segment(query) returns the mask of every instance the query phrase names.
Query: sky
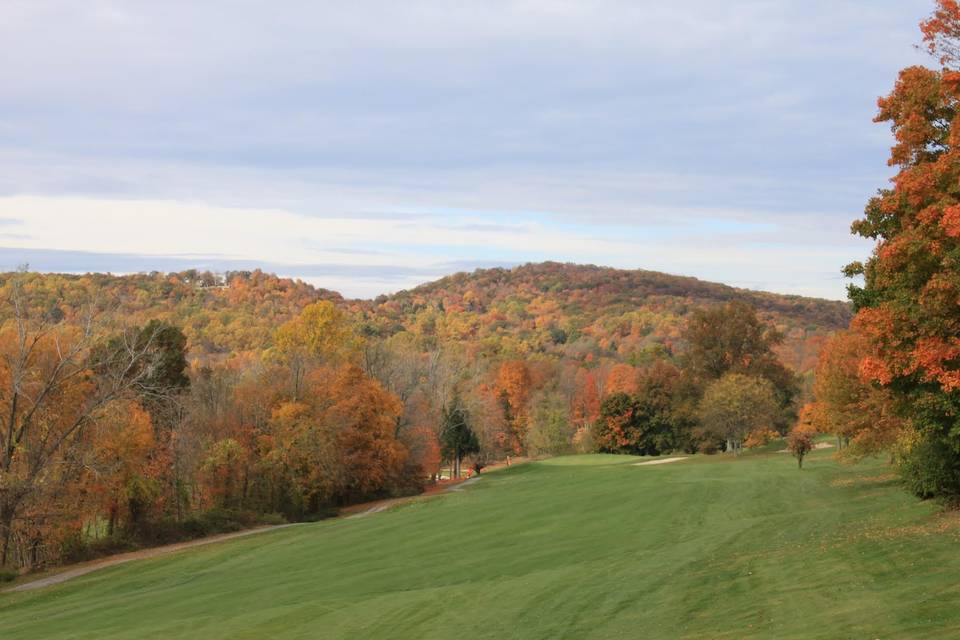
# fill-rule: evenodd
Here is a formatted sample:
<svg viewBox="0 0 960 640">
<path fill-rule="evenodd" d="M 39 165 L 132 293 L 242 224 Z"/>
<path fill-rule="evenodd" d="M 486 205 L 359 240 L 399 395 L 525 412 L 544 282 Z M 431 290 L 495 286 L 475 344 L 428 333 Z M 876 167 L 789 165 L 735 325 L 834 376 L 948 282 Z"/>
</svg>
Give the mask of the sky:
<svg viewBox="0 0 960 640">
<path fill-rule="evenodd" d="M 917 50 L 918 22 L 932 11 L 932 0 L 616 0 L 263 2 L 221 1 L 4 0 L 0 7 L 0 268 L 75 272 L 261 268 L 362 298 L 404 289 L 458 271 L 549 260 L 657 270 L 759 290 L 843 299 L 842 265 L 866 257 L 872 245 L 849 234 L 849 224 L 894 173 L 886 164 L 891 138 L 887 126 L 873 123 L 877 97 L 890 91 L 900 68 L 931 61 Z"/>
</svg>

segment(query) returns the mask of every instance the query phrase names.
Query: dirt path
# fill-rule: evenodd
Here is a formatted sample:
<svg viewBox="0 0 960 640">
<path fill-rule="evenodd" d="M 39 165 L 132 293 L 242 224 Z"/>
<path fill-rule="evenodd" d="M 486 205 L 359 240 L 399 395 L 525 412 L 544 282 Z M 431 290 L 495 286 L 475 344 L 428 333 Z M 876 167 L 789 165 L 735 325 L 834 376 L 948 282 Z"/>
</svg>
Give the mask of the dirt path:
<svg viewBox="0 0 960 640">
<path fill-rule="evenodd" d="M 660 459 L 655 460 L 636 463 L 632 466 L 640 466 L 655 465 L 666 464 L 676 462 L 687 459 L 687 457 L 676 457 Z"/>
<path fill-rule="evenodd" d="M 408 503 L 422 498 L 447 492 L 458 492 L 482 479 L 482 476 L 475 476 L 470 478 L 453 481 L 447 481 L 427 488 L 424 493 L 413 496 L 389 499 L 370 503 L 365 503 L 347 508 L 341 512 L 344 519 L 354 519 L 366 517 L 386 510 L 393 506 Z"/>
<path fill-rule="evenodd" d="M 305 523 L 290 523 L 279 525 L 261 527 L 230 533 L 211 536 L 195 540 L 119 554 L 77 565 L 67 570 L 1 590 L 0 593 L 28 591 L 62 583 L 101 569 L 137 560 L 151 558 L 205 545 L 299 525 Z M 362 518 L 384 511 L 393 506 L 414 501 L 423 497 L 446 492 L 457 492 L 480 480 L 482 476 L 476 476 L 469 479 L 443 483 L 431 486 L 421 495 L 383 500 L 351 506 L 343 510 L 340 517 L 344 519 Z"/>
<path fill-rule="evenodd" d="M 380 504 L 350 515 L 346 515 L 344 519 L 354 519 L 361 518 L 384 511 L 394 504 L 393 502 L 388 504 Z M 402 498 L 395 503 L 401 503 Z"/>
<path fill-rule="evenodd" d="M 119 554 L 81 564 L 71 569 L 42 578 L 28 582 L 3 590 L 3 592 L 16 592 L 32 590 L 62 583 L 77 577 L 85 575 L 104 568 L 142 559 L 146 559 L 177 552 L 183 550 L 228 540 L 296 526 L 303 523 L 289 523 L 280 525 L 261 527 L 231 533 L 221 534 L 184 542 Z"/>
</svg>

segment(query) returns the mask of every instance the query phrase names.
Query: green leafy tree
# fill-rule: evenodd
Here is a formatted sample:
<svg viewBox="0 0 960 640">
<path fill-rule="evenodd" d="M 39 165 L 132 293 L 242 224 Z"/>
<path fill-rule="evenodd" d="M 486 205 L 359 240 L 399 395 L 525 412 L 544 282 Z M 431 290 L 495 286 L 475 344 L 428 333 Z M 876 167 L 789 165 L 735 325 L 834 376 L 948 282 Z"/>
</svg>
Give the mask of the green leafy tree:
<svg viewBox="0 0 960 640">
<path fill-rule="evenodd" d="M 728 373 L 708 386 L 700 403 L 699 410 L 701 424 L 707 431 L 727 440 L 729 449 L 739 455 L 742 448 L 742 442 L 746 435 L 755 430 L 769 427 L 777 419 L 779 408 L 777 398 L 772 384 L 763 378 L 735 373 Z"/>
<path fill-rule="evenodd" d="M 782 411 L 776 417 L 776 426 L 783 431 L 796 417 L 794 401 L 800 389 L 798 377 L 780 362 L 773 348 L 783 343 L 784 337 L 777 329 L 760 320 L 754 308 L 748 304 L 740 301 L 732 301 L 726 305 L 694 311 L 682 334 L 688 346 L 682 358 L 683 368 L 695 382 L 703 387 L 729 373 L 763 378 L 770 382 Z"/>
<path fill-rule="evenodd" d="M 462 460 L 466 457 L 480 452 L 480 445 L 478 439 L 471 426 L 469 414 L 459 397 L 455 397 L 442 413 L 440 437 L 442 455 L 451 462 L 451 477 L 460 477 Z"/>
<path fill-rule="evenodd" d="M 668 416 L 659 411 L 657 407 L 646 399 L 633 397 L 621 391 L 610 395 L 602 401 L 599 418 L 594 426 L 594 439 L 600 452 L 639 455 L 660 455 L 669 436 L 671 425 Z"/>
<path fill-rule="evenodd" d="M 311 368 L 323 364 L 331 365 L 356 359 L 359 355 L 361 342 L 352 329 L 348 315 L 329 301 L 321 301 L 305 307 L 300 315 L 279 327 L 275 332 L 272 356 L 290 368 L 293 399 L 299 399 L 305 377 Z"/>
<path fill-rule="evenodd" d="M 535 403 L 530 425 L 526 440 L 527 451 L 535 455 L 541 454 L 558 455 L 569 453 L 575 429 L 570 419 L 569 411 L 563 405 L 562 399 L 555 394 L 546 394 L 539 398 Z"/>
</svg>

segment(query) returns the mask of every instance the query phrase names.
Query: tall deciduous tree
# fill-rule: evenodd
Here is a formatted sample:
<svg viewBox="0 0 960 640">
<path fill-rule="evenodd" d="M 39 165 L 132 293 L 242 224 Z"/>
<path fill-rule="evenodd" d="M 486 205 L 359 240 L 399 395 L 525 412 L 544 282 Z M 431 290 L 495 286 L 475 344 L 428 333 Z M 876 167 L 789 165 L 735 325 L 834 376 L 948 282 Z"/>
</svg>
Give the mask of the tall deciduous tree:
<svg viewBox="0 0 960 640">
<path fill-rule="evenodd" d="M 740 301 L 734 301 L 725 305 L 709 309 L 695 311 L 686 326 L 683 336 L 688 345 L 682 359 L 685 371 L 699 384 L 704 386 L 730 373 L 763 378 L 771 383 L 782 411 L 775 418 L 775 424 L 784 429 L 795 417 L 793 402 L 799 390 L 799 383 L 796 375 L 783 365 L 774 351 L 774 347 L 782 343 L 783 335 L 773 327 L 761 321 L 754 308 Z"/>
<path fill-rule="evenodd" d="M 631 396 L 621 391 L 607 396 L 601 405 L 600 415 L 594 426 L 594 439 L 600 452 L 621 453 L 636 455 L 657 455 L 673 447 L 674 435 L 673 430 L 674 426 L 673 417 L 670 411 L 669 401 L 665 403 L 655 395 Z"/>
<path fill-rule="evenodd" d="M 137 508 L 131 508 L 130 500 L 135 497 L 134 485 L 145 480 L 149 473 L 149 457 L 155 445 L 153 429 L 149 414 L 133 400 L 119 400 L 109 404 L 91 429 L 91 453 L 89 462 L 85 466 L 91 479 L 90 484 L 107 516 L 108 535 L 113 535 L 124 517 L 130 521 Z"/>
<path fill-rule="evenodd" d="M 345 313 L 329 301 L 322 301 L 306 306 L 299 315 L 278 328 L 274 337 L 274 348 L 277 358 L 289 368 L 291 379 L 291 389 L 294 399 L 299 398 L 304 379 L 311 368 L 323 364 L 334 364 L 355 359 L 359 355 L 360 341 L 352 329 Z"/>
<path fill-rule="evenodd" d="M 496 387 L 500 396 L 505 421 L 510 430 L 510 445 L 515 453 L 520 453 L 523 449 L 529 417 L 529 402 L 532 392 L 532 381 L 530 371 L 526 363 L 519 360 L 511 360 L 503 363 L 499 368 Z"/>
<path fill-rule="evenodd" d="M 364 375 L 358 366 L 346 365 L 339 368 L 330 384 L 313 392 L 323 398 L 321 422 L 325 427 L 336 431 L 338 452 L 343 461 L 344 481 L 340 491 L 342 499 L 347 500 L 363 498 L 381 493 L 389 487 L 390 481 L 401 477 L 408 454 L 407 449 L 395 438 L 395 425 L 403 407 L 395 395 L 387 391 L 375 380 Z"/>
<path fill-rule="evenodd" d="M 850 295 L 858 311 L 853 324 L 870 346 L 859 362 L 859 372 L 869 380 L 890 390 L 917 433 L 916 446 L 904 451 L 906 479 L 918 494 L 960 496 L 960 281 L 960 157 L 958 111 L 960 104 L 960 48 L 960 5 L 953 0 L 938 0 L 935 14 L 921 25 L 925 41 L 942 66 L 939 70 L 915 66 L 902 70 L 891 94 L 879 100 L 876 121 L 890 123 L 895 139 L 888 164 L 899 168 L 890 188 L 883 189 L 867 205 L 864 217 L 853 224 L 854 233 L 876 241 L 876 247 L 866 264 L 854 263 L 847 267 L 847 275 L 864 275 L 864 286 L 850 286 Z M 929 474 L 923 470 L 943 470 Z"/>
<path fill-rule="evenodd" d="M 863 379 L 860 374 L 861 357 L 869 350 L 869 342 L 855 330 L 837 333 L 825 343 L 820 353 L 813 390 L 816 401 L 806 411 L 810 423 L 818 432 L 836 435 L 840 449 L 852 443 L 851 454 L 859 456 L 888 451 L 896 444 L 903 427 L 903 421 L 897 413 L 890 390 Z"/>
<path fill-rule="evenodd" d="M 97 419 L 109 404 L 147 382 L 154 367 L 158 365 L 155 336 L 144 335 L 141 330 L 129 330 L 112 339 L 104 341 L 105 328 L 99 324 L 97 313 L 89 306 L 80 325 L 66 326 L 42 312 L 16 279 L 7 284 L 4 313 L 6 319 L 0 329 L 0 565 L 6 564 L 15 521 L 24 504 L 56 469 L 58 460 L 72 447 L 78 444 L 83 430 Z"/>
</svg>

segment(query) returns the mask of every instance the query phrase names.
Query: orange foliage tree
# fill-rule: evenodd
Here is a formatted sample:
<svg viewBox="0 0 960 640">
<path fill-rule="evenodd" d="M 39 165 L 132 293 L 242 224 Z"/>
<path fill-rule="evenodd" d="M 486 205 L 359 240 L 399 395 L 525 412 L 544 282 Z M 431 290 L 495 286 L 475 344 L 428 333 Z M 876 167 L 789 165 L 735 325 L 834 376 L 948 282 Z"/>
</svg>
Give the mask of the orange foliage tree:
<svg viewBox="0 0 960 640">
<path fill-rule="evenodd" d="M 510 447 L 514 452 L 519 454 L 523 450 L 525 434 L 528 426 L 529 410 L 529 401 L 533 390 L 531 375 L 526 362 L 517 360 L 505 361 L 500 367 L 497 376 L 496 388 L 501 401 L 505 420 L 510 430 Z"/>
<path fill-rule="evenodd" d="M 939 70 L 916 66 L 902 70 L 891 94 L 879 100 L 876 121 L 889 123 L 895 138 L 888 164 L 899 168 L 890 188 L 884 189 L 867 204 L 864 217 L 853 224 L 853 232 L 877 242 L 869 261 L 848 265 L 847 275 L 864 275 L 863 287 L 851 286 L 850 293 L 857 310 L 854 327 L 869 347 L 859 361 L 859 372 L 865 379 L 889 389 L 917 436 L 905 454 L 903 469 L 910 488 L 921 496 L 960 496 L 960 340 L 960 190 L 956 189 L 960 179 L 960 77 L 958 51 L 960 40 L 960 6 L 953 0 L 938 0 L 935 14 L 921 24 L 924 41 L 942 66 Z"/>
<path fill-rule="evenodd" d="M 150 378 L 162 365 L 154 348 L 153 337 L 138 330 L 120 332 L 110 339 L 95 310 L 89 306 L 78 325 L 62 322 L 40 307 L 37 292 L 24 289 L 20 281 L 15 279 L 6 283 L 4 295 L 6 321 L 0 327 L 0 567 L 8 562 L 18 517 L 29 501 L 37 499 L 43 490 L 65 481 L 63 475 L 82 448 L 84 430 L 101 418 L 112 402 L 128 397 Z"/>
<path fill-rule="evenodd" d="M 122 517 L 126 518 L 132 526 L 136 526 L 138 518 L 142 518 L 149 505 L 137 502 L 142 496 L 141 485 L 150 480 L 150 456 L 155 447 L 153 427 L 149 413 L 132 400 L 119 400 L 109 404 L 91 429 L 91 460 L 86 469 L 91 477 L 91 487 L 99 499 L 100 510 L 105 511 L 107 516 L 108 535 L 113 535 Z"/>
<path fill-rule="evenodd" d="M 633 366 L 623 363 L 618 363 L 611 368 L 607 376 L 605 387 L 606 394 L 623 393 L 630 395 L 636 394 L 638 388 L 638 382 L 637 371 Z"/>
<path fill-rule="evenodd" d="M 862 355 L 869 349 L 869 342 L 861 335 L 853 330 L 838 333 L 827 341 L 820 353 L 814 385 L 815 402 L 806 408 L 806 416 L 817 432 L 836 435 L 839 449 L 852 443 L 851 455 L 866 455 L 890 450 L 896 443 L 903 427 L 903 421 L 897 414 L 890 391 L 862 377 L 860 369 Z"/>
</svg>

